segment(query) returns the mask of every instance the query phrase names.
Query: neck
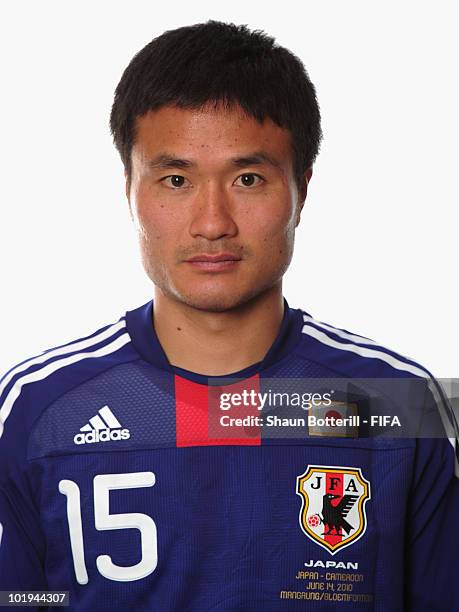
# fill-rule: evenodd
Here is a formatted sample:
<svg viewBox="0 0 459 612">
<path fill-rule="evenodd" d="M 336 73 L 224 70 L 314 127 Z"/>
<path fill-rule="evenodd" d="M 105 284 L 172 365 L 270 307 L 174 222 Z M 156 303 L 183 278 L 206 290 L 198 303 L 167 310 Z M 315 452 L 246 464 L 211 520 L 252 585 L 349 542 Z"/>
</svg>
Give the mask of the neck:
<svg viewBox="0 0 459 612">
<path fill-rule="evenodd" d="M 245 368 L 263 359 L 276 337 L 280 327 L 283 315 L 283 305 L 282 286 L 276 286 L 242 306 L 223 312 L 211 312 L 197 309 L 176 300 L 166 295 L 156 287 L 153 312 L 154 318 L 153 324 L 160 343 L 170 363 L 175 366 L 194 372 L 209 376 L 227 375 Z"/>
</svg>

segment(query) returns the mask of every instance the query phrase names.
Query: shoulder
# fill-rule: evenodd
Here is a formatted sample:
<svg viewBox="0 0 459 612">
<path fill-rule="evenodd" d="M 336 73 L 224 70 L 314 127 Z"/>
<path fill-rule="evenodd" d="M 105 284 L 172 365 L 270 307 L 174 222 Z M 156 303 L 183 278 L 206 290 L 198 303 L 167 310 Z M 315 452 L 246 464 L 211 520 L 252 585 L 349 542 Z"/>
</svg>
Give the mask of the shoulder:
<svg viewBox="0 0 459 612">
<path fill-rule="evenodd" d="M 297 344 L 296 355 L 302 360 L 316 364 L 332 376 L 345 378 L 360 379 L 366 385 L 383 389 L 386 394 L 396 396 L 398 401 L 403 402 L 410 393 L 419 400 L 416 405 L 422 405 L 426 411 L 431 410 L 441 418 L 442 429 L 454 447 L 458 434 L 458 428 L 455 415 L 447 396 L 442 386 L 426 367 L 410 357 L 401 354 L 381 344 L 374 340 L 324 322 L 315 318 L 303 309 L 298 309 L 302 318 L 301 339 Z"/>
<path fill-rule="evenodd" d="M 127 332 L 124 315 L 117 320 L 103 326 L 84 336 L 45 350 L 41 353 L 24 360 L 11 368 L 0 378 L 0 437 L 2 437 L 6 422 L 9 421 L 9 426 L 13 431 L 19 424 L 22 431 L 33 423 L 43 409 L 57 397 L 120 362 L 133 358 L 129 350 L 130 337 Z"/>
<path fill-rule="evenodd" d="M 298 352 L 305 358 L 318 361 L 342 376 L 379 377 L 409 377 L 432 378 L 432 374 L 422 365 L 410 357 L 403 355 L 376 341 L 345 329 L 340 328 L 315 318 L 303 309 L 298 309 L 302 317 L 301 340 L 298 345 Z"/>
</svg>

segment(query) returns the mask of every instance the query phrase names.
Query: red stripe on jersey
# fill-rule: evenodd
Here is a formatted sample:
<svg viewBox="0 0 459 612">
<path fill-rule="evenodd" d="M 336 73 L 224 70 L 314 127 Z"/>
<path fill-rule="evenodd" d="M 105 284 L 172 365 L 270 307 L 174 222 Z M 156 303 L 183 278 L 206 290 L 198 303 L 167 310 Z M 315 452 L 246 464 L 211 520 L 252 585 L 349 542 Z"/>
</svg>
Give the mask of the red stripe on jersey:
<svg viewBox="0 0 459 612">
<path fill-rule="evenodd" d="M 343 495 L 343 483 L 344 475 L 341 473 L 331 473 L 327 472 L 326 477 L 326 494 L 328 493 L 339 496 L 339 498 L 331 500 L 332 507 L 340 503 Z M 332 545 L 334 545 L 342 541 L 342 528 L 339 528 L 337 535 L 333 528 L 333 535 L 325 535 L 324 539 Z M 332 526 L 327 526 L 331 529 L 332 529 Z"/>
<path fill-rule="evenodd" d="M 261 428 L 253 425 L 253 417 L 259 417 L 261 412 L 253 405 L 249 396 L 251 390 L 259 393 L 259 374 L 233 384 L 222 386 L 209 386 L 193 382 L 175 374 L 176 422 L 176 447 L 227 445 L 261 445 Z M 232 405 L 230 409 L 224 410 L 220 407 L 221 393 L 241 394 L 247 390 L 246 396 L 248 405 Z M 246 420 L 240 424 L 223 425 L 221 420 L 224 416 L 227 424 L 229 418 Z"/>
</svg>

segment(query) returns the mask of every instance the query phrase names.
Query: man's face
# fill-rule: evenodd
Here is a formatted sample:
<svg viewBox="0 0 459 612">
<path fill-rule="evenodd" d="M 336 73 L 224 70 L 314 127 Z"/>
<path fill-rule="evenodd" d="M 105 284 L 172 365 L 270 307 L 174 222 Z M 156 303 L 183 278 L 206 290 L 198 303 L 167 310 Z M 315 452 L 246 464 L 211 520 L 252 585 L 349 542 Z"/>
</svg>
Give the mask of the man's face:
<svg viewBox="0 0 459 612">
<path fill-rule="evenodd" d="M 169 106 L 150 112 L 137 120 L 135 142 L 132 152 L 132 175 L 127 190 L 131 213 L 139 238 L 143 264 L 150 279 L 168 297 L 197 309 L 218 312 L 236 308 L 276 285 L 281 286 L 281 279 L 291 261 L 295 232 L 305 194 L 300 194 L 294 179 L 291 140 L 290 133 L 267 119 L 261 124 L 244 113 L 239 106 L 228 109 L 208 105 L 200 110 L 187 110 Z M 207 257 L 223 256 L 223 261 L 203 261 Z"/>
</svg>

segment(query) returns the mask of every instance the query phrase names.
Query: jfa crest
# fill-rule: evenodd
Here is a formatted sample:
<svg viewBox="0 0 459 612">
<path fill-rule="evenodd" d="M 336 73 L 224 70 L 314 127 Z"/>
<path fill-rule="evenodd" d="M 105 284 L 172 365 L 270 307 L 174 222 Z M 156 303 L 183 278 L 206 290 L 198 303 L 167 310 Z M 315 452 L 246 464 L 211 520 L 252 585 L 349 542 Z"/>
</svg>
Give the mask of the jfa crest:
<svg viewBox="0 0 459 612">
<path fill-rule="evenodd" d="M 365 532 L 367 525 L 365 506 L 367 500 L 371 498 L 370 489 L 370 484 L 363 476 L 359 468 L 316 466 L 308 466 L 305 472 L 297 478 L 297 493 L 302 499 L 302 505 L 299 518 L 300 526 L 304 533 L 315 542 L 327 550 L 333 555 L 339 550 L 356 542 Z"/>
</svg>

